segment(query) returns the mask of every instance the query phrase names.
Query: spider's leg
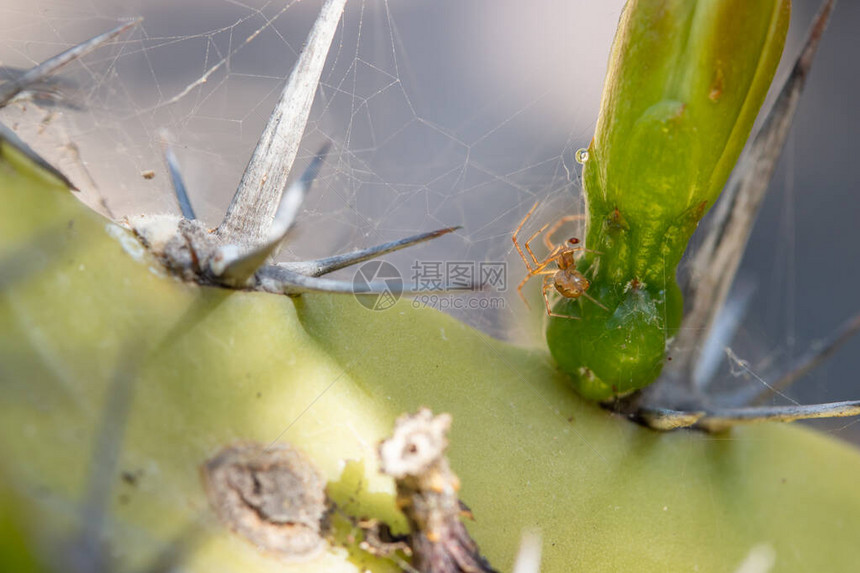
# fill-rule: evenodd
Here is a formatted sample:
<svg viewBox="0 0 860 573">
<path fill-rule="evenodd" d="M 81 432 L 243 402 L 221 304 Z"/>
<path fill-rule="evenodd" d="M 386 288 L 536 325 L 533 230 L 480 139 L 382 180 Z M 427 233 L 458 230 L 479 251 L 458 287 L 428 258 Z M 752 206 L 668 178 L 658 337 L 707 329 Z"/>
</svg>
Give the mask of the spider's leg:
<svg viewBox="0 0 860 573">
<path fill-rule="evenodd" d="M 526 307 L 530 309 L 530 305 L 522 292 L 522 289 L 525 285 L 532 277 L 540 275 L 553 274 L 558 271 L 555 269 L 548 270 L 530 270 L 524 278 L 517 287 L 517 291 L 520 297 L 526 306 Z"/>
<path fill-rule="evenodd" d="M 552 283 L 547 279 L 551 279 L 549 275 L 544 275 L 542 283 L 542 293 L 548 317 L 553 315 L 548 298 L 548 289 L 552 288 Z"/>
<path fill-rule="evenodd" d="M 319 171 L 328 149 L 326 144 L 315 157 L 298 180 L 291 185 L 284 194 L 271 227 L 267 241 L 261 245 L 250 249 L 244 249 L 237 245 L 230 244 L 220 247 L 210 263 L 210 272 L 225 284 L 239 287 L 244 286 L 256 270 L 260 268 L 285 238 L 293 223 L 303 200 Z"/>
<path fill-rule="evenodd" d="M 601 303 L 596 299 L 584 291 L 581 296 L 585 297 L 586 298 L 604 310 L 607 311 L 609 310 L 606 306 Z"/>
<path fill-rule="evenodd" d="M 178 160 L 169 144 L 165 140 L 163 144 L 165 161 L 175 194 L 183 217 L 190 220 L 196 219 L 196 216 L 187 193 L 187 190 L 180 171 Z"/>
<path fill-rule="evenodd" d="M 565 250 L 562 246 L 558 246 L 555 251 L 550 253 L 543 261 L 539 262 L 536 266 L 531 272 L 534 274 L 545 274 L 545 270 L 548 265 L 557 262 L 561 254 L 561 252 Z M 552 269 L 553 271 L 556 269 Z"/>
<path fill-rule="evenodd" d="M 515 247 L 522 259 L 528 270 L 532 271 L 532 266 L 518 242 L 518 235 L 522 228 L 538 206 L 539 202 L 536 202 L 527 213 L 512 234 L 512 240 Z"/>
<path fill-rule="evenodd" d="M 316 277 L 402 249 L 419 243 L 437 238 L 461 228 L 457 226 L 437 230 L 378 245 L 370 248 L 358 250 L 348 253 L 310 261 L 279 263 L 275 266 L 283 268 L 308 276 Z"/>
<path fill-rule="evenodd" d="M 0 85 L 0 109 L 7 104 L 22 91 L 32 84 L 37 83 L 67 64 L 86 55 L 130 28 L 137 25 L 141 20 L 137 19 L 125 23 L 109 31 L 75 46 L 45 61 L 14 79 Z"/>
<path fill-rule="evenodd" d="M 551 250 L 555 248 L 555 246 L 552 242 L 551 238 L 566 222 L 583 220 L 587 217 L 583 214 L 577 214 L 575 215 L 566 215 L 557 220 L 549 229 L 544 236 L 543 240 L 546 247 Z"/>
<path fill-rule="evenodd" d="M 575 316 L 558 314 L 552 311 L 550 305 L 548 298 L 548 291 L 553 288 L 555 288 L 550 276 L 545 276 L 544 279 L 542 290 L 548 316 L 553 317 L 565 318 L 579 321 L 580 317 Z M 545 272 L 541 274 L 549 275 L 549 272 Z M 558 271 L 552 270 L 553 274 Z"/>
<path fill-rule="evenodd" d="M 531 257 L 536 267 L 539 263 L 537 258 L 530 247 L 530 243 L 548 227 L 548 223 L 547 223 L 525 241 L 524 245 L 526 250 Z"/>
<path fill-rule="evenodd" d="M 541 275 L 554 274 L 556 269 L 545 270 L 546 266 L 555 261 L 558 255 L 553 256 L 551 255 L 537 266 L 535 269 L 531 269 L 517 287 L 517 291 L 520 297 L 526 306 L 526 307 L 530 309 L 530 305 L 522 292 L 522 289 L 528 281 L 530 279 L 535 276 Z"/>
<path fill-rule="evenodd" d="M 436 292 L 465 291 L 479 290 L 480 285 L 470 285 L 445 289 L 434 290 L 405 288 L 401 285 L 392 285 L 385 282 L 372 282 L 363 286 L 359 286 L 350 281 L 346 281 L 315 277 L 310 277 L 279 266 L 266 266 L 258 271 L 257 276 L 260 281 L 260 287 L 264 290 L 280 294 L 294 295 L 313 292 L 343 294 L 427 294 Z"/>
<path fill-rule="evenodd" d="M 530 279 L 535 276 L 534 272 L 530 271 L 519 284 L 517 287 L 517 291 L 519 296 L 527 308 L 530 309 L 530 306 L 526 298 L 522 292 L 522 289 L 528 281 Z"/>
</svg>

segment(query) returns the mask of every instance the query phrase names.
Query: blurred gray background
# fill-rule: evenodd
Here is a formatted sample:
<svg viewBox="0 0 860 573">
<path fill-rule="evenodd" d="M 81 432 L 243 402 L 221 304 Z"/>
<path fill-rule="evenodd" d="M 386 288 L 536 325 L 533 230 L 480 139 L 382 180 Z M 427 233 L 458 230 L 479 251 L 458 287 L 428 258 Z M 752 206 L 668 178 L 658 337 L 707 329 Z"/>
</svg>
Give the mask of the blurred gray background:
<svg viewBox="0 0 860 573">
<path fill-rule="evenodd" d="M 459 309 L 453 314 L 492 335 L 535 347 L 543 344 L 538 297 L 530 313 L 516 296 L 515 286 L 525 273 L 509 242 L 512 230 L 535 201 L 541 200 L 532 229 L 563 214 L 582 211 L 575 150 L 588 144 L 594 128 L 608 51 L 622 2 L 581 0 L 350 0 L 327 66 L 298 163 L 302 167 L 325 140 L 335 145 L 284 258 L 322 256 L 444 226 L 463 225 L 462 232 L 390 258 L 409 281 L 414 261 L 508 261 L 508 292 L 480 295 L 507 298 L 502 309 Z M 74 178 L 92 205 L 104 197 L 115 217 L 142 212 L 176 212 L 161 158 L 159 129 L 168 129 L 199 216 L 214 226 L 220 220 L 281 87 L 322 2 L 235 2 L 227 0 L 93 0 L 73 3 L 56 0 L 5 0 L 0 8 L 0 64 L 26 68 L 129 17 L 145 17 L 140 28 L 62 73 L 79 87 L 67 95 L 81 110 L 17 105 L 1 117 Z M 860 5 L 842 1 L 824 39 L 790 138 L 740 274 L 756 287 L 752 306 L 731 349 L 764 379 L 860 309 L 860 285 L 857 135 L 860 129 L 855 92 L 860 74 Z M 853 341 L 788 394 L 801 403 L 860 398 L 860 342 Z M 786 58 L 794 55 L 819 2 L 795 0 Z M 860 422 L 827 422 L 825 430 L 860 441 Z M 739 375 L 739 368 L 725 361 L 723 376 Z M 147 181 L 140 174 L 151 169 L 157 177 Z"/>
</svg>

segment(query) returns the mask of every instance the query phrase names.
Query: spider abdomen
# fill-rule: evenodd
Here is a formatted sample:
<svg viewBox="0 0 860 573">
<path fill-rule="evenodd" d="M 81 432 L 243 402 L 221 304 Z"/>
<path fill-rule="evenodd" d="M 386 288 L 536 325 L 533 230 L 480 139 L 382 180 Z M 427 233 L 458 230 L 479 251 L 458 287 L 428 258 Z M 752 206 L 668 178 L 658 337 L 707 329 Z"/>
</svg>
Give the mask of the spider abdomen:
<svg viewBox="0 0 860 573">
<path fill-rule="evenodd" d="M 583 295 L 590 285 L 590 283 L 584 275 L 575 269 L 564 269 L 557 272 L 554 276 L 554 285 L 556 290 L 565 298 L 576 299 Z"/>
</svg>

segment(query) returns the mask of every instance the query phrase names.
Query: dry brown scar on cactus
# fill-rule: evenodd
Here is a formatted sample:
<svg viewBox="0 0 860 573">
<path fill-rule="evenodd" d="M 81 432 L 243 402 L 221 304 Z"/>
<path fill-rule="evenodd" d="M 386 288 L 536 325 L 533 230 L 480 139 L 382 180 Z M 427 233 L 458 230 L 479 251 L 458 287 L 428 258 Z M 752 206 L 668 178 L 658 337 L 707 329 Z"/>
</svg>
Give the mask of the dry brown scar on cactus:
<svg viewBox="0 0 860 573">
<path fill-rule="evenodd" d="M 309 559 L 321 553 L 327 545 L 323 537 L 327 503 L 324 478 L 304 455 L 288 444 L 278 444 L 268 447 L 254 443 L 242 443 L 225 448 L 203 465 L 201 471 L 209 501 L 219 518 L 234 531 L 262 549 L 289 561 L 299 561 Z"/>
<path fill-rule="evenodd" d="M 412 566 L 421 573 L 491 572 L 495 571 L 480 553 L 478 547 L 460 520 L 462 507 L 457 494 L 460 484 L 459 478 L 453 473 L 445 454 L 448 444 L 447 435 L 452 419 L 448 413 L 434 416 L 429 409 L 421 409 L 415 414 L 402 416 L 397 419 L 392 437 L 382 442 L 379 447 L 381 471 L 395 479 L 397 492 L 397 503 L 409 521 L 413 557 Z"/>
</svg>

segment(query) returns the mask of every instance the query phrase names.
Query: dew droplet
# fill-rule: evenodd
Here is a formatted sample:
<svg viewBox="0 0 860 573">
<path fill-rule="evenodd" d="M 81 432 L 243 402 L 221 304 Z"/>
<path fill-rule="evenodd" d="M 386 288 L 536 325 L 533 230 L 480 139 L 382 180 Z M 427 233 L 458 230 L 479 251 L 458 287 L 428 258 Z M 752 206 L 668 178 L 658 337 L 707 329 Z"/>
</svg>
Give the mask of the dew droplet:
<svg viewBox="0 0 860 573">
<path fill-rule="evenodd" d="M 585 148 L 579 148 L 575 153 L 575 158 L 578 163 L 583 164 L 587 162 L 589 157 L 589 151 Z"/>
</svg>

